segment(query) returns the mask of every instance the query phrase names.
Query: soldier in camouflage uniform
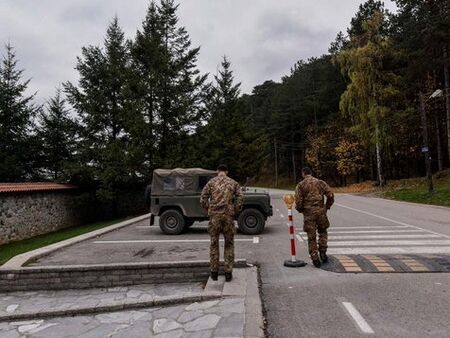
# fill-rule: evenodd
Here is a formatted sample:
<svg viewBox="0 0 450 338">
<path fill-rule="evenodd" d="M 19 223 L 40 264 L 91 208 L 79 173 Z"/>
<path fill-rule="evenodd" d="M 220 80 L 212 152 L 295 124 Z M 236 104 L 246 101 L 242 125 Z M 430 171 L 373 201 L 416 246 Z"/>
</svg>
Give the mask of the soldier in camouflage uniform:
<svg viewBox="0 0 450 338">
<path fill-rule="evenodd" d="M 235 181 L 227 176 L 228 170 L 225 165 L 220 165 L 217 169 L 218 175 L 210 180 L 205 186 L 201 195 L 201 206 L 206 209 L 210 218 L 208 229 L 210 236 L 210 262 L 211 276 L 213 280 L 217 280 L 219 268 L 219 239 L 221 232 L 225 240 L 224 250 L 225 270 L 225 276 L 227 281 L 232 280 L 232 271 L 234 260 L 234 236 L 235 232 L 234 217 L 240 210 L 243 204 L 243 194 L 239 184 Z"/>
<path fill-rule="evenodd" d="M 295 204 L 298 212 L 303 213 L 304 219 L 304 231 L 307 232 L 309 253 L 315 267 L 321 267 L 321 262 L 326 263 L 328 259 L 326 254 L 328 238 L 327 230 L 330 224 L 327 215 L 327 210 L 330 209 L 334 201 L 334 195 L 327 183 L 312 176 L 311 170 L 307 167 L 302 170 L 303 180 L 297 186 L 295 192 Z M 326 202 L 324 205 L 324 196 L 326 196 Z M 317 244 L 317 232 L 318 234 L 318 245 Z"/>
</svg>

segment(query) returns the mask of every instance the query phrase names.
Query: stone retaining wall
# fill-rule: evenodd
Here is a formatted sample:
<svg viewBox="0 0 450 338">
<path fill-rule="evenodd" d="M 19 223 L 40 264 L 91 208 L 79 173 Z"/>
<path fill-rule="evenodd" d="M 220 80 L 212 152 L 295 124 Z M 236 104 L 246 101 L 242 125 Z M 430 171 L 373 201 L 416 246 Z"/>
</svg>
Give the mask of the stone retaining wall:
<svg viewBox="0 0 450 338">
<path fill-rule="evenodd" d="M 80 225 L 83 220 L 83 216 L 82 207 L 76 204 L 73 193 L 66 191 L 46 191 L 44 192 L 25 192 L 7 193 L 0 194 L 0 245 L 3 244 L 28 238 L 38 235 L 54 231 L 62 228 Z"/>
<path fill-rule="evenodd" d="M 107 220 L 143 214 L 147 212 L 144 199 L 144 187 L 140 186 L 132 187 L 122 191 L 117 198 L 116 212 L 112 207 L 111 203 L 102 203 L 95 196 L 95 191 L 81 191 L 77 189 L 36 191 L 4 192 L 0 193 L 0 245 L 29 238 L 64 228 L 90 223 L 102 220 Z"/>
<path fill-rule="evenodd" d="M 75 289 L 108 287 L 125 286 L 143 284 L 172 283 L 189 282 L 198 282 L 207 281 L 209 274 L 209 262 L 205 261 L 192 262 L 175 262 L 153 263 L 119 264 L 78 266 L 25 268 L 14 270 L 0 270 L 0 292 L 35 290 L 66 289 Z M 236 260 L 236 267 L 246 267 L 246 261 L 244 260 Z"/>
</svg>

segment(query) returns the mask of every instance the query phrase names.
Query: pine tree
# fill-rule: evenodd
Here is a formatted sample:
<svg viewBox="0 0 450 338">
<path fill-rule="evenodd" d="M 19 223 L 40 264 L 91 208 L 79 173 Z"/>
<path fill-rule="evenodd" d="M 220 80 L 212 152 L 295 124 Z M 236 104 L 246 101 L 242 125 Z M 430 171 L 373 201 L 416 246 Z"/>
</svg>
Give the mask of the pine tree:
<svg viewBox="0 0 450 338">
<path fill-rule="evenodd" d="M 66 103 L 61 94 L 61 90 L 57 89 L 55 96 L 50 99 L 47 104 L 46 110 L 40 113 L 39 118 L 39 124 L 37 136 L 41 146 L 40 163 L 43 174 L 46 179 L 51 179 L 55 181 L 65 181 L 68 177 L 65 176 L 65 167 L 71 160 L 75 149 L 76 123 L 70 116 L 70 112 L 66 108 Z"/>
<path fill-rule="evenodd" d="M 135 178 L 136 173 L 134 164 L 130 164 L 130 154 L 136 153 L 130 144 L 130 126 L 136 123 L 132 114 L 136 112 L 131 98 L 130 79 L 129 50 L 127 42 L 116 16 L 108 27 L 103 48 L 92 46 L 83 48 L 76 67 L 80 75 L 78 87 L 68 82 L 65 86 L 69 101 L 80 116 L 81 121 L 80 140 L 77 160 L 79 164 L 71 169 L 72 175 L 98 180 L 100 185 L 97 195 L 103 200 L 115 202 L 120 189 Z"/>
<path fill-rule="evenodd" d="M 6 46 L 6 53 L 0 65 L 0 182 L 12 182 L 21 181 L 32 175 L 32 167 L 33 157 L 30 151 L 30 137 L 33 127 L 32 119 L 40 107 L 33 105 L 34 94 L 27 96 L 25 93 L 29 84 L 30 80 L 21 81 L 24 70 L 17 69 L 17 61 L 14 49 L 9 42 Z"/>
<path fill-rule="evenodd" d="M 138 31 L 132 48 L 133 58 L 139 81 L 136 87 L 144 108 L 144 117 L 146 128 L 140 131 L 145 138 L 146 160 L 151 169 L 160 166 L 175 166 L 183 157 L 183 138 L 196 127 L 201 116 L 203 93 L 206 77 L 199 74 L 196 64 L 200 47 L 192 48 L 188 33 L 184 27 L 179 27 L 176 13 L 178 6 L 171 0 L 162 0 L 159 6 L 152 0 L 143 24 L 142 30 Z"/>
</svg>

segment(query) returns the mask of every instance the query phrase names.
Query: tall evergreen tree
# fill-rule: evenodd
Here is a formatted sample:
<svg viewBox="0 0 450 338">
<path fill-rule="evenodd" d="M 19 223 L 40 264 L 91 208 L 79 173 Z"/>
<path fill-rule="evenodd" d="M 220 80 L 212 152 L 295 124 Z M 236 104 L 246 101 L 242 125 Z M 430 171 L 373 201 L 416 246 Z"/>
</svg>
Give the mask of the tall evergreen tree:
<svg viewBox="0 0 450 338">
<path fill-rule="evenodd" d="M 176 14 L 178 7 L 173 0 L 162 0 L 158 6 L 155 1 L 151 1 L 142 29 L 138 31 L 132 49 L 133 58 L 139 81 L 136 88 L 144 107 L 144 119 L 146 127 L 142 132 L 146 143 L 146 161 L 151 168 L 158 166 L 173 166 L 183 158 L 183 144 L 182 140 L 198 123 L 202 109 L 203 92 L 206 77 L 199 74 L 196 64 L 200 47 L 192 48 L 187 29 L 178 25 L 178 18 Z"/>
<path fill-rule="evenodd" d="M 129 116 L 134 112 L 129 85 L 130 72 L 129 65 L 129 48 L 116 16 L 112 21 L 107 30 L 103 48 L 92 46 L 83 48 L 76 67 L 80 75 L 78 86 L 68 82 L 65 86 L 69 101 L 80 116 L 81 122 L 80 139 L 80 148 L 78 152 L 78 164 L 71 169 L 72 175 L 94 179 L 100 183 L 98 194 L 102 200 L 115 202 L 118 193 L 123 186 L 134 179 L 136 174 L 134 165 L 130 165 L 130 155 L 136 152 L 131 148 L 129 127 L 132 123 L 134 116 Z"/>
<path fill-rule="evenodd" d="M 47 104 L 46 110 L 40 113 L 39 118 L 39 124 L 37 137 L 40 142 L 41 153 L 40 154 L 40 164 L 43 176 L 47 179 L 51 179 L 55 181 L 64 181 L 68 178 L 65 174 L 65 168 L 71 160 L 75 150 L 76 122 L 70 117 L 70 113 L 66 108 L 66 103 L 61 94 L 60 89 L 57 89 L 55 96 L 50 99 Z"/>
<path fill-rule="evenodd" d="M 6 53 L 0 65 L 0 182 L 11 182 L 22 181 L 32 174 L 32 158 L 30 151 L 30 137 L 33 127 L 33 117 L 39 109 L 33 103 L 34 95 L 26 95 L 26 91 L 29 84 L 30 80 L 22 81 L 23 70 L 17 68 L 17 59 L 13 48 L 9 42 L 6 46 Z"/>
</svg>

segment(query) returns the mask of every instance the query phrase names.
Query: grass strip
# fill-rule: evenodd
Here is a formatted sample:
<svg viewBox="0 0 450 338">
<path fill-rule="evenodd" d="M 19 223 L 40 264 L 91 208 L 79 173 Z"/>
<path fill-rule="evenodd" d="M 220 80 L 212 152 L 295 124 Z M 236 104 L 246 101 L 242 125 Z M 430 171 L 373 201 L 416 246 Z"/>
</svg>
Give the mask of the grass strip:
<svg viewBox="0 0 450 338">
<path fill-rule="evenodd" d="M 444 206 L 450 207 L 450 183 L 446 182 L 448 183 L 442 184 L 438 184 L 436 185 L 433 193 L 428 193 L 425 185 L 417 186 L 408 188 L 408 187 L 390 190 L 384 192 L 384 197 L 397 200 L 418 203 L 435 205 Z"/>
<path fill-rule="evenodd" d="M 122 221 L 127 218 L 113 220 L 100 222 L 79 226 L 66 228 L 53 232 L 37 236 L 27 239 L 2 245 L 0 247 L 0 265 L 2 265 L 14 256 L 40 248 L 52 244 L 80 235 L 97 230 Z"/>
</svg>

